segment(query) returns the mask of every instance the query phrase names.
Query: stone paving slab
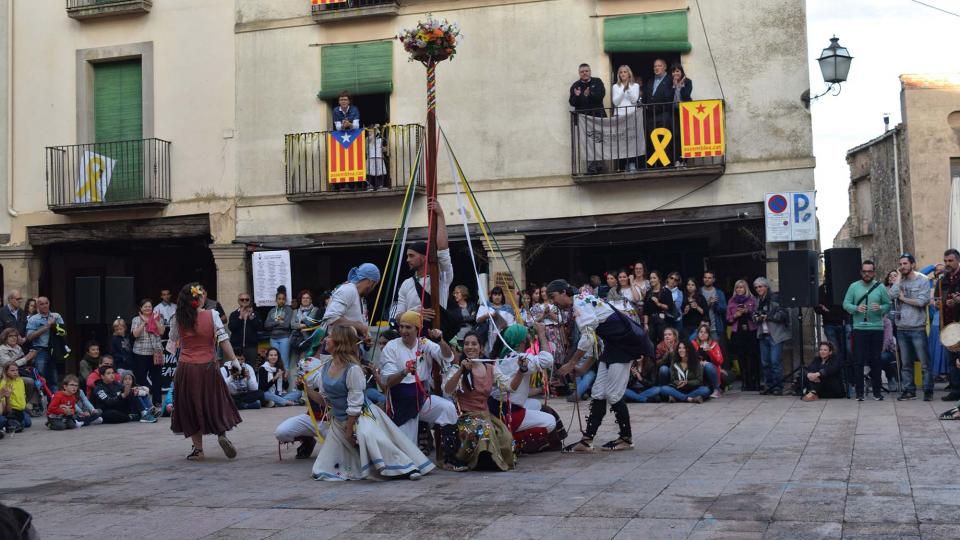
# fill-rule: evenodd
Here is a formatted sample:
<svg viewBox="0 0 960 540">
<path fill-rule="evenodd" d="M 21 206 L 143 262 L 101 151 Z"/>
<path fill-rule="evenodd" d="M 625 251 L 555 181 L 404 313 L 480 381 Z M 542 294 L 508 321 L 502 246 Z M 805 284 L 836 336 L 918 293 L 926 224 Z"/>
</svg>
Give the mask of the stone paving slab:
<svg viewBox="0 0 960 540">
<path fill-rule="evenodd" d="M 310 480 L 311 461 L 295 460 L 292 446 L 279 451 L 271 433 L 280 421 L 301 411 L 288 408 L 241 412 L 245 421 L 230 435 L 241 453 L 236 461 L 227 461 L 210 438 L 206 463 L 185 462 L 190 443 L 169 432 L 169 423 L 95 426 L 68 432 L 51 432 L 39 426 L 0 441 L 0 501 L 31 511 L 42 538 L 100 538 L 123 537 L 168 539 L 439 538 L 715 539 L 960 538 L 960 422 L 938 422 L 935 415 L 950 406 L 942 402 L 862 402 L 839 400 L 804 403 L 795 398 L 733 393 L 706 404 L 630 405 L 636 448 L 630 452 L 565 455 L 556 453 L 522 457 L 517 470 L 505 473 L 436 471 L 419 481 L 324 483 Z M 579 432 L 571 403 L 551 401 L 572 433 Z M 616 437 L 611 414 L 597 439 L 601 442 Z"/>
</svg>

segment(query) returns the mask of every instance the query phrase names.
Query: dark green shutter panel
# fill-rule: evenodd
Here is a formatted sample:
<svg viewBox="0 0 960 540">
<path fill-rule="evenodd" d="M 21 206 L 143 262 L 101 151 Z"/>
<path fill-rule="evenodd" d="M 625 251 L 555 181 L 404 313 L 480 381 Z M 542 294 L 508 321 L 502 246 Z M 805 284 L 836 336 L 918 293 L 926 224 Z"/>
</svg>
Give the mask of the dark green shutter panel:
<svg viewBox="0 0 960 540">
<path fill-rule="evenodd" d="M 676 11 L 674 12 L 645 14 L 606 18 L 604 22 L 604 50 L 608 53 L 633 52 L 648 52 L 671 51 L 688 52 L 692 49 L 688 39 L 687 11 Z"/>
<path fill-rule="evenodd" d="M 143 165 L 142 78 L 141 61 L 138 59 L 94 64 L 95 139 L 97 143 L 94 152 L 116 160 L 105 198 L 106 202 L 134 200 L 143 198 Z"/>
<path fill-rule="evenodd" d="M 341 91 L 346 90 L 355 95 L 387 93 L 392 93 L 393 41 L 378 41 L 365 43 L 323 46 L 321 50 L 321 89 L 318 95 L 321 99 L 328 99 L 337 97 Z"/>
</svg>

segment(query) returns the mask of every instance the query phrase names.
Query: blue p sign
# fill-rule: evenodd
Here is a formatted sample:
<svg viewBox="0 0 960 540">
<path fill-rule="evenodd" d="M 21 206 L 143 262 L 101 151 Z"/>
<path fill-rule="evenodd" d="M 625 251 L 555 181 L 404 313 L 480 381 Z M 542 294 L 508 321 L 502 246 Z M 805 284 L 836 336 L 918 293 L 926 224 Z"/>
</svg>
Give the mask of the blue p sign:
<svg viewBox="0 0 960 540">
<path fill-rule="evenodd" d="M 794 213 L 793 211 L 794 218 L 794 222 L 798 223 L 809 220 L 809 212 L 806 212 L 810 205 L 810 200 L 804 193 L 794 193 L 793 199 Z"/>
</svg>

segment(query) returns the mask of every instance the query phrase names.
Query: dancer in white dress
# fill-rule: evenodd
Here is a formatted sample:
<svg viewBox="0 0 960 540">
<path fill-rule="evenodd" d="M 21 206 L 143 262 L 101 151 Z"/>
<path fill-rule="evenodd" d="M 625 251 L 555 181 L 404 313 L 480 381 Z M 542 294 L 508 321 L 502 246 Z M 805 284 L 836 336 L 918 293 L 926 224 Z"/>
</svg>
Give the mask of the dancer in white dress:
<svg viewBox="0 0 960 540">
<path fill-rule="evenodd" d="M 332 354 L 331 361 L 322 367 L 322 393 L 327 403 L 329 427 L 326 440 L 313 466 L 313 479 L 337 481 L 375 478 L 406 477 L 415 481 L 436 467 L 396 426 L 378 407 L 372 405 L 364 396 L 366 384 L 357 353 L 358 335 L 352 326 L 337 326 L 332 329 L 325 345 Z"/>
</svg>

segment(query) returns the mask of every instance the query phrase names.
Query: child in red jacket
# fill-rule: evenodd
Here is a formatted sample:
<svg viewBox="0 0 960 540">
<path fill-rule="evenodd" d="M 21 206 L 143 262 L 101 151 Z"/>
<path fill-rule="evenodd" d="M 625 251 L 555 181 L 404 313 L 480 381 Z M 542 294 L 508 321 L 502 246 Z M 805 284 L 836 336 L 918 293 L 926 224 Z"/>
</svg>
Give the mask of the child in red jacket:
<svg viewBox="0 0 960 540">
<path fill-rule="evenodd" d="M 74 418 L 76 414 L 77 393 L 79 389 L 79 379 L 73 375 L 66 375 L 60 390 L 54 395 L 49 404 L 47 413 L 48 415 L 47 427 L 52 430 L 58 430 L 75 429 L 77 425 Z"/>
</svg>

